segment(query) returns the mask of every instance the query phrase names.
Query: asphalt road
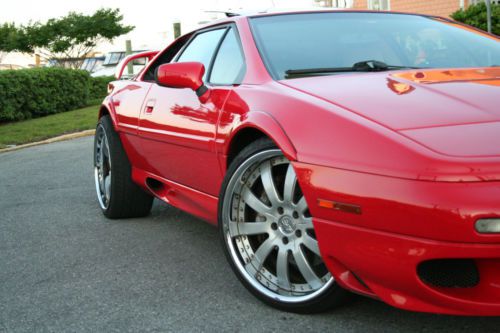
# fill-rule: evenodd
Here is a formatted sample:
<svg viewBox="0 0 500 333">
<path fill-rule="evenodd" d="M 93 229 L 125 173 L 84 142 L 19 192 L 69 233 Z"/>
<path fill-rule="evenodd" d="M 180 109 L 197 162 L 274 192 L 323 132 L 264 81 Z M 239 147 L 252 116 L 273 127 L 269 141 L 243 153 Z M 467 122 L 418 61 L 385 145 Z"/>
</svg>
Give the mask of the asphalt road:
<svg viewBox="0 0 500 333">
<path fill-rule="evenodd" d="M 181 332 L 212 331 L 221 332 L 251 331 L 260 332 L 277 331 L 296 332 L 497 332 L 500 327 L 500 318 L 470 318 L 413 313 L 394 309 L 380 302 L 359 297 L 345 307 L 320 315 L 296 315 L 277 311 L 260 303 L 241 286 L 225 261 L 215 228 L 163 203 L 156 202 L 151 215 L 147 218 L 116 221 L 106 220 L 99 211 L 94 191 L 92 162 L 92 138 L 88 137 L 0 154 L 0 332 L 128 332 L 170 331 Z"/>
</svg>

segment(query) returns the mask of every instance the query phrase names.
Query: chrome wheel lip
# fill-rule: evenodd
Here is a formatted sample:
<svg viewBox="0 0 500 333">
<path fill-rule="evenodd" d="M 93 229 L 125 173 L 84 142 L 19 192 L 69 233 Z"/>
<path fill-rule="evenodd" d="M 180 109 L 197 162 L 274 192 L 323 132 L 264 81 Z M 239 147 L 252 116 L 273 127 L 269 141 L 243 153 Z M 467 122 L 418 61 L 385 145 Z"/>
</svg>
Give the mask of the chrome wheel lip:
<svg viewBox="0 0 500 333">
<path fill-rule="evenodd" d="M 248 168 L 259 163 L 259 164 L 267 160 L 271 160 L 272 158 L 282 156 L 282 152 L 277 149 L 273 149 L 260 152 L 252 156 L 242 163 L 234 173 L 229 181 L 224 194 L 224 198 L 222 210 L 223 235 L 231 257 L 232 261 L 245 280 L 262 294 L 277 301 L 290 304 L 304 302 L 311 300 L 325 292 L 336 280 L 330 275 L 328 280 L 318 289 L 308 294 L 302 295 L 294 295 L 292 296 L 279 294 L 267 288 L 262 284 L 248 272 L 240 259 L 239 253 L 234 244 L 229 225 L 231 213 L 234 190 L 237 183 Z"/>
<path fill-rule="evenodd" d="M 109 146 L 109 142 L 104 128 L 100 123 L 96 130 L 95 138 L 94 151 L 94 176 L 96 192 L 99 204 L 102 209 L 105 210 L 108 208 L 111 194 L 111 177 L 112 173 L 110 153 Z M 107 159 L 106 159 L 108 171 L 108 175 L 105 177 L 103 174 L 104 161 L 101 160 L 104 158 L 103 148 L 107 149 L 108 155 Z M 98 162 L 98 156 L 100 159 Z"/>
</svg>

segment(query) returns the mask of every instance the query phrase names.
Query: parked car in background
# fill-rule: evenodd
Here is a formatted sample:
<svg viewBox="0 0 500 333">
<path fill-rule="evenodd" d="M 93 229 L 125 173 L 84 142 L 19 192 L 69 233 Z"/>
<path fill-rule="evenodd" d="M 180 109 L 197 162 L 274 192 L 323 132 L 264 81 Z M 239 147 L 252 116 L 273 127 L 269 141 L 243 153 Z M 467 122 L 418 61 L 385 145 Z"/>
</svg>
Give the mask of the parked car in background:
<svg viewBox="0 0 500 333">
<path fill-rule="evenodd" d="M 129 55 L 122 59 L 118 66 L 115 69 L 114 77 L 121 80 L 126 79 L 132 79 L 137 75 L 144 69 L 148 62 L 152 60 L 160 51 L 142 51 Z"/>
<path fill-rule="evenodd" d="M 95 185 L 100 208 L 107 218 L 141 217 L 149 214 L 154 197 L 197 216 L 219 227 L 221 242 L 231 268 L 245 287 L 256 297 L 281 310 L 305 313 L 320 312 L 343 303 L 350 290 L 407 310 L 466 315 L 500 315 L 500 67 L 500 43 L 497 37 L 447 19 L 431 16 L 384 12 L 333 11 L 273 13 L 229 17 L 183 36 L 155 56 L 134 79 L 112 82 L 99 114 L 94 147 Z M 123 61 L 116 73 L 122 73 L 128 62 Z"/>
<path fill-rule="evenodd" d="M 112 76 L 115 74 L 116 68 L 120 62 L 126 57 L 126 51 L 116 51 L 107 53 L 100 69 L 92 73 L 91 76 L 95 77 L 104 76 Z M 135 59 L 133 64 L 135 73 L 139 71 L 146 65 L 146 59 Z M 144 52 L 144 50 L 140 50 L 136 51 L 133 51 L 133 54 L 141 52 Z"/>
</svg>

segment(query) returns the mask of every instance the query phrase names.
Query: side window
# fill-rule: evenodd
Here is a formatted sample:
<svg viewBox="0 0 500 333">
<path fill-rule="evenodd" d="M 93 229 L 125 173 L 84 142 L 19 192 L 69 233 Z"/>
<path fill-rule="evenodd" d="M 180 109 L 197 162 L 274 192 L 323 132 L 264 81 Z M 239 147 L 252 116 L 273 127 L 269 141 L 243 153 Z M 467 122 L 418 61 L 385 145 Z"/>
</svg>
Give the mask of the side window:
<svg viewBox="0 0 500 333">
<path fill-rule="evenodd" d="M 227 34 L 217 54 L 210 76 L 210 83 L 222 85 L 227 85 L 240 83 L 243 78 L 245 71 L 245 63 L 243 54 L 235 30 L 231 29 Z"/>
<path fill-rule="evenodd" d="M 190 35 L 187 35 L 182 37 L 177 40 L 170 46 L 161 53 L 155 60 L 147 70 L 143 77 L 143 81 L 155 81 L 154 74 L 156 70 L 160 65 L 171 62 L 179 52 L 182 48 L 189 40 Z"/>
<path fill-rule="evenodd" d="M 222 29 L 212 30 L 196 35 L 179 57 L 176 62 L 189 62 L 191 61 L 200 62 L 204 64 L 206 72 L 205 71 L 204 81 L 206 79 L 214 53 L 218 46 L 220 40 L 226 31 L 226 27 Z"/>
</svg>

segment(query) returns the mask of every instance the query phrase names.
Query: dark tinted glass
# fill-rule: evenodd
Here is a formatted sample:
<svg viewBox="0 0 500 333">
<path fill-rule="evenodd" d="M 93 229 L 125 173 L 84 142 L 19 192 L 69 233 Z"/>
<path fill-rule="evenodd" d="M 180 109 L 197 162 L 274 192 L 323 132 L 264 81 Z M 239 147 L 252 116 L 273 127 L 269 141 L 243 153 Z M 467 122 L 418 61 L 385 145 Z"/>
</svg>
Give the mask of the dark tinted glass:
<svg viewBox="0 0 500 333">
<path fill-rule="evenodd" d="M 390 65 L 416 67 L 485 67 L 500 64 L 500 44 L 498 39 L 449 22 L 416 15 L 373 13 L 308 13 L 260 17 L 251 19 L 252 28 L 258 47 L 265 62 L 272 75 L 279 79 L 285 78 L 285 71 L 291 69 L 325 68 L 336 67 L 349 67 L 357 62 L 369 60 L 378 60 Z"/>
<path fill-rule="evenodd" d="M 226 85 L 239 83 L 241 82 L 245 67 L 244 62 L 244 58 L 234 29 L 231 29 L 226 36 L 218 52 L 215 60 L 210 78 L 210 82 L 214 84 L 221 84 Z"/>
</svg>

